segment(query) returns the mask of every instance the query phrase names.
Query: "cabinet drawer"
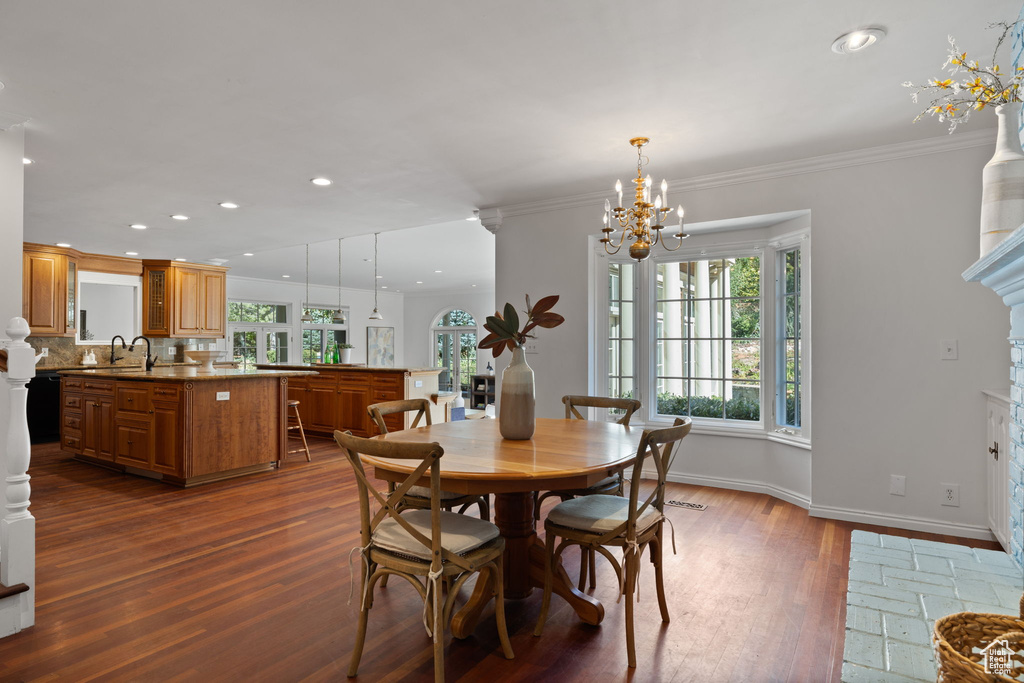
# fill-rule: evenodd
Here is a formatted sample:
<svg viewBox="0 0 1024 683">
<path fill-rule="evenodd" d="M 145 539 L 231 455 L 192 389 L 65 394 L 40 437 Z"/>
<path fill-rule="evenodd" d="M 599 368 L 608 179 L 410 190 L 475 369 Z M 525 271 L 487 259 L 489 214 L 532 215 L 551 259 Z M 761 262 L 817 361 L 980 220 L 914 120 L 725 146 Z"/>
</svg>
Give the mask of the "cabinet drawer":
<svg viewBox="0 0 1024 683">
<path fill-rule="evenodd" d="M 62 381 L 65 389 L 81 389 L 83 382 L 82 378 L 78 377 L 65 377 Z"/>
<path fill-rule="evenodd" d="M 113 394 L 114 388 L 114 383 L 111 381 L 85 379 L 83 382 L 83 390 L 90 393 L 99 394 Z"/>
<path fill-rule="evenodd" d="M 63 420 L 63 427 L 67 430 L 81 430 L 81 417 L 79 414 L 69 413 L 65 413 Z"/>
<path fill-rule="evenodd" d="M 116 393 L 116 408 L 118 412 L 143 415 L 148 413 L 150 409 L 149 402 L 149 390 L 144 386 L 118 386 Z"/>
<path fill-rule="evenodd" d="M 62 438 L 62 449 L 77 452 L 81 451 L 81 438 L 79 434 L 66 433 Z"/>
<path fill-rule="evenodd" d="M 382 390 L 375 387 L 371 392 L 371 398 L 374 403 L 386 401 L 393 401 L 400 400 L 402 397 L 400 391 Z"/>
<path fill-rule="evenodd" d="M 338 372 L 337 375 L 337 380 L 339 384 L 343 384 L 365 386 L 369 385 L 371 376 L 369 373 L 357 372 Z"/>
<path fill-rule="evenodd" d="M 176 385 L 153 385 L 152 390 L 153 400 L 173 401 L 177 401 L 179 397 L 179 386 L 175 384 Z"/>
<path fill-rule="evenodd" d="M 375 374 L 373 380 L 373 384 L 375 388 L 398 390 L 403 384 L 403 375 L 399 373 L 388 373 L 386 374 Z"/>
<path fill-rule="evenodd" d="M 65 394 L 63 397 L 63 405 L 65 408 L 76 409 L 81 409 L 82 405 L 82 396 L 79 394 Z"/>
</svg>

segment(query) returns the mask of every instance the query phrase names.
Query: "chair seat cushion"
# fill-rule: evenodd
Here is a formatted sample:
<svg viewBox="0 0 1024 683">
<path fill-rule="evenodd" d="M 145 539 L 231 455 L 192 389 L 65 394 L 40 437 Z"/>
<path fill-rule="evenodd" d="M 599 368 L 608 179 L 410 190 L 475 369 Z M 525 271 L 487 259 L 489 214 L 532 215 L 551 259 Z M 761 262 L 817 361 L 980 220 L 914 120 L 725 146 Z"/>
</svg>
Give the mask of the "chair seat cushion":
<svg viewBox="0 0 1024 683">
<path fill-rule="evenodd" d="M 431 491 L 429 487 L 417 486 L 413 486 L 408 491 L 407 495 L 419 498 L 423 498 L 430 499 Z M 448 500 L 463 497 L 463 494 L 440 490 L 440 500 Z"/>
<path fill-rule="evenodd" d="M 627 498 L 616 496 L 600 494 L 571 499 L 560 503 L 547 514 L 547 521 L 559 526 L 598 533 L 610 531 L 624 523 L 628 519 L 629 503 Z M 637 531 L 645 530 L 657 522 L 661 516 L 656 508 L 649 506 L 640 516 L 637 522 Z"/>
<path fill-rule="evenodd" d="M 462 555 L 493 540 L 499 536 L 499 530 L 494 524 L 477 518 L 450 512 L 442 511 L 440 515 L 441 523 L 441 546 L 454 554 Z M 385 550 L 427 560 L 431 560 L 431 549 L 414 538 L 392 517 L 380 522 L 373 534 L 373 545 Z M 402 513 L 402 518 L 426 537 L 430 538 L 431 530 L 430 510 L 413 510 Z"/>
</svg>

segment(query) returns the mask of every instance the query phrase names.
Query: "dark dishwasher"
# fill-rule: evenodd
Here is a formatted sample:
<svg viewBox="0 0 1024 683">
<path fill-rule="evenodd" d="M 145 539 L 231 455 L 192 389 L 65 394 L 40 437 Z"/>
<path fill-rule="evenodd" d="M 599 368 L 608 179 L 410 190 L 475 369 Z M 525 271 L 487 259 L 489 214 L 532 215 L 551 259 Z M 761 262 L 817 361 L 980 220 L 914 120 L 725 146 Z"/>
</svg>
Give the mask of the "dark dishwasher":
<svg viewBox="0 0 1024 683">
<path fill-rule="evenodd" d="M 29 383 L 27 401 L 27 418 L 30 434 L 30 440 L 32 444 L 55 442 L 60 440 L 60 377 L 56 371 L 37 371 L 35 376 Z"/>
</svg>

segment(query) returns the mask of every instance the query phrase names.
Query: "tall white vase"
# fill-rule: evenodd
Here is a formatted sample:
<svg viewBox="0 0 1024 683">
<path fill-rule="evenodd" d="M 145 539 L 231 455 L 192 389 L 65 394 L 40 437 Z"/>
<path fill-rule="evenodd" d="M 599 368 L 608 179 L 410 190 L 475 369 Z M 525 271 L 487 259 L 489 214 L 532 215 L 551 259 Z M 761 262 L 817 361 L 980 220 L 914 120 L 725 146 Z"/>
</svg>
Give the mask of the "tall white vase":
<svg viewBox="0 0 1024 683">
<path fill-rule="evenodd" d="M 995 154 L 983 169 L 983 190 L 980 229 L 980 254 L 983 258 L 988 253 L 1006 237 L 1024 223 L 1024 153 L 1022 149 L 1019 131 L 1022 102 L 1013 102 L 996 107 L 998 126 Z"/>
<path fill-rule="evenodd" d="M 511 440 L 526 440 L 531 438 L 535 429 L 535 393 L 534 372 L 526 362 L 524 348 L 516 347 L 513 351 L 511 364 L 502 372 L 502 383 L 499 408 L 499 429 L 503 438 Z"/>
</svg>

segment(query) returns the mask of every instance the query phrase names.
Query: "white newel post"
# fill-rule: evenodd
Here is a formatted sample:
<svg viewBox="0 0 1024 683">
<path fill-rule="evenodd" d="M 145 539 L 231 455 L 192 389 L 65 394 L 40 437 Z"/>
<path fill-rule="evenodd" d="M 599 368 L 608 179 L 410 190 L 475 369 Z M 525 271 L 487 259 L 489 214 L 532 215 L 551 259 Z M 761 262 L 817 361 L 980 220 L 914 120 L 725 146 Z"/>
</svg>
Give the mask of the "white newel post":
<svg viewBox="0 0 1024 683">
<path fill-rule="evenodd" d="M 28 389 L 27 384 L 34 377 L 36 360 L 33 348 L 24 340 L 31 332 L 24 318 L 15 317 L 7 324 L 6 333 L 10 340 L 2 344 L 6 363 L 0 363 L 1 374 L 8 385 L 10 410 L 8 424 L 5 459 L 4 493 L 5 503 L 3 518 L 0 522 L 0 584 L 10 587 L 19 584 L 26 584 L 30 589 L 10 599 L 19 600 L 19 615 L 7 628 L 15 632 L 34 624 L 35 542 L 35 520 L 29 511 L 30 499 L 29 469 L 31 450 L 26 411 Z"/>
</svg>

